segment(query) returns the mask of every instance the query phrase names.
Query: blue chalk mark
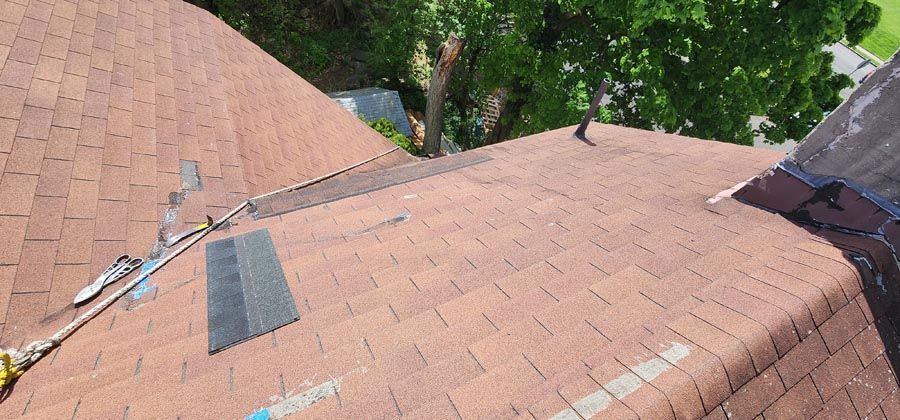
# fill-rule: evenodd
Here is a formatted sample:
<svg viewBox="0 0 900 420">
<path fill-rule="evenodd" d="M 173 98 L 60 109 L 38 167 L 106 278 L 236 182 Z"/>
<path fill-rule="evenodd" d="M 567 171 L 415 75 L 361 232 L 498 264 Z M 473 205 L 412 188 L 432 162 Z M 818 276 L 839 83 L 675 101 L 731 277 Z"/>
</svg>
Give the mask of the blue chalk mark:
<svg viewBox="0 0 900 420">
<path fill-rule="evenodd" d="M 143 295 L 155 289 L 155 286 L 148 286 L 148 284 L 150 279 L 149 275 L 137 284 L 132 292 L 132 298 L 136 300 L 140 299 Z M 141 275 L 147 272 L 157 265 L 159 260 L 151 260 L 144 262 L 144 263 L 141 269 Z"/>
<path fill-rule="evenodd" d="M 267 408 L 263 408 L 245 417 L 245 420 L 266 420 L 270 419 L 270 414 Z"/>
</svg>

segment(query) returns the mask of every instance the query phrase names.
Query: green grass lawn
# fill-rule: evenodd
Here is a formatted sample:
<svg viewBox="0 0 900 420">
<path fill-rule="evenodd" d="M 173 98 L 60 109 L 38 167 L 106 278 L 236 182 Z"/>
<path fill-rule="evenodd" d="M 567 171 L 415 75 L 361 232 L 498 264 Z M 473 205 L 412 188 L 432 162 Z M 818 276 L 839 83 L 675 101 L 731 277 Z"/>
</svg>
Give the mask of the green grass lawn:
<svg viewBox="0 0 900 420">
<path fill-rule="evenodd" d="M 862 47 L 884 60 L 888 59 L 900 46 L 900 0 L 868 0 L 877 4 L 881 7 L 882 11 L 881 19 L 879 24 L 873 32 L 860 43 Z"/>
</svg>

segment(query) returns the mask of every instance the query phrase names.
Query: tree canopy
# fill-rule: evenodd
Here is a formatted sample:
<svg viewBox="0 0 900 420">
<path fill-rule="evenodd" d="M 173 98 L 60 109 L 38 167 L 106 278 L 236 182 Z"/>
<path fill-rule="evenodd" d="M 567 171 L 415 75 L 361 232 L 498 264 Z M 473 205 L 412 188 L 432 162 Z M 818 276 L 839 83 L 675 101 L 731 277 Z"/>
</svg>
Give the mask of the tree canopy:
<svg viewBox="0 0 900 420">
<path fill-rule="evenodd" d="M 609 93 L 612 102 L 605 107 L 602 118 L 618 124 L 751 145 L 754 134 L 748 119 L 753 114 L 769 118 L 759 129 L 771 143 L 801 138 L 841 101 L 838 92 L 853 82 L 846 76 L 831 72 L 832 56 L 821 48 L 843 40 L 856 44 L 878 23 L 880 8 L 865 0 L 748 0 L 724 1 L 686 0 L 376 0 L 359 4 L 349 0 L 330 0 L 341 3 L 342 18 L 332 17 L 330 25 L 352 31 L 358 42 L 347 43 L 367 50 L 364 82 L 401 90 L 406 106 L 420 109 L 424 104 L 414 93 L 423 91 L 434 56 L 434 48 L 452 32 L 465 41 L 465 49 L 454 72 L 445 109 L 444 133 L 468 147 L 577 123 L 587 108 L 592 94 L 604 77 L 612 81 Z M 299 0 L 257 0 L 250 2 L 209 0 L 207 6 L 274 55 L 305 76 L 305 62 L 291 64 L 289 59 L 311 54 L 289 44 L 313 36 L 295 22 L 300 11 L 312 7 Z M 508 97 L 493 139 L 485 139 L 478 129 L 478 115 L 484 97 L 502 88 Z"/>
</svg>

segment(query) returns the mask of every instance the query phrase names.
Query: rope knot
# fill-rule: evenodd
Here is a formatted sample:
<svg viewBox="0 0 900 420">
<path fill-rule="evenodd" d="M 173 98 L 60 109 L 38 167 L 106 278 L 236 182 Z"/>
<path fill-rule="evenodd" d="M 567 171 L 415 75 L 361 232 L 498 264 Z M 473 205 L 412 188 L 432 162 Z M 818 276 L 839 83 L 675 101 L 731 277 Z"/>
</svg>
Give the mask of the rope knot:
<svg viewBox="0 0 900 420">
<path fill-rule="evenodd" d="M 51 337 L 47 339 L 35 341 L 31 343 L 22 350 L 19 351 L 10 349 L 5 351 L 11 358 L 11 367 L 20 372 L 19 375 L 45 355 L 51 350 L 60 344 L 59 340 Z"/>
</svg>

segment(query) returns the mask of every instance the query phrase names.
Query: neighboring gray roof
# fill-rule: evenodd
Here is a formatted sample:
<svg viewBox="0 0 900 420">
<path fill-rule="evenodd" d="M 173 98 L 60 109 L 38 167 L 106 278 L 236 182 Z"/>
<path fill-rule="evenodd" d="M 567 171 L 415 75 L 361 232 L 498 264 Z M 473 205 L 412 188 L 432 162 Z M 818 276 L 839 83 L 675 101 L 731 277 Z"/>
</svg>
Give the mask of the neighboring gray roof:
<svg viewBox="0 0 900 420">
<path fill-rule="evenodd" d="M 900 60 L 896 55 L 875 72 L 843 103 L 809 135 L 788 158 L 808 174 L 833 176 L 854 182 L 895 205 L 900 207 Z"/>
<path fill-rule="evenodd" d="M 383 117 L 391 121 L 401 133 L 409 137 L 413 134 L 405 114 L 403 106 L 398 93 L 395 91 L 375 87 L 330 93 L 327 95 L 353 114 L 358 116 L 362 115 L 369 122 Z"/>
<path fill-rule="evenodd" d="M 900 60 L 896 55 L 867 78 L 857 90 L 809 134 L 799 146 L 773 168 L 742 186 L 733 196 L 737 199 L 778 212 L 788 218 L 802 223 L 838 229 L 881 241 L 888 245 L 896 261 L 900 256 Z"/>
</svg>

